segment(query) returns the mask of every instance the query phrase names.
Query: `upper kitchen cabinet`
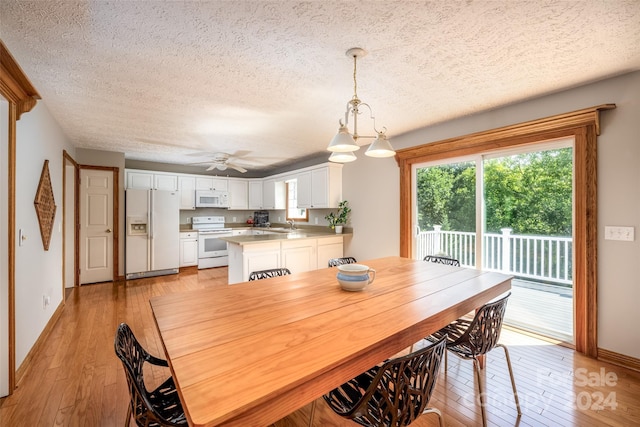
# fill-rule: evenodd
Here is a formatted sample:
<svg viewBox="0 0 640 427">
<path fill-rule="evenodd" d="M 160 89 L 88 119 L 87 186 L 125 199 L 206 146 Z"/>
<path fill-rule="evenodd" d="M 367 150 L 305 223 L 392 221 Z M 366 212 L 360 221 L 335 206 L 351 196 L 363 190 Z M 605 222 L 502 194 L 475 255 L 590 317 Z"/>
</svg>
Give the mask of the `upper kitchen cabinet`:
<svg viewBox="0 0 640 427">
<path fill-rule="evenodd" d="M 228 179 L 229 197 L 229 209 L 236 209 L 240 210 L 249 208 L 248 203 L 248 183 L 246 179 Z"/>
<path fill-rule="evenodd" d="M 228 178 L 212 177 L 196 177 L 196 190 L 209 190 L 224 191 L 228 191 Z"/>
<path fill-rule="evenodd" d="M 274 179 L 265 179 L 263 182 L 263 209 L 286 209 L 286 189 L 285 182 Z"/>
<path fill-rule="evenodd" d="M 263 209 L 263 181 L 260 179 L 251 180 L 251 178 L 248 182 L 248 209 Z"/>
<path fill-rule="evenodd" d="M 172 191 L 176 191 L 178 188 L 178 180 L 176 174 L 154 172 L 138 170 L 125 170 L 126 177 L 127 189 L 151 189 Z"/>
<path fill-rule="evenodd" d="M 297 201 L 298 207 L 305 208 L 337 208 L 342 198 L 342 165 L 336 164 L 327 164 L 320 167 L 312 168 L 302 171 L 297 174 Z"/>
<path fill-rule="evenodd" d="M 190 176 L 180 175 L 178 178 L 178 188 L 180 192 L 180 210 L 195 210 L 195 177 Z"/>
</svg>

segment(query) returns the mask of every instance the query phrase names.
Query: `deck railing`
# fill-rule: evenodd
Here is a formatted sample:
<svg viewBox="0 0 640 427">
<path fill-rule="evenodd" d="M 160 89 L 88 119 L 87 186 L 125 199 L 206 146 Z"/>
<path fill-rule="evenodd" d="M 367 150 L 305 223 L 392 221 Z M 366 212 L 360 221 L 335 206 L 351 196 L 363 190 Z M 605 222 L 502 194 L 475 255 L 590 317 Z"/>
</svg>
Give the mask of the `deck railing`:
<svg viewBox="0 0 640 427">
<path fill-rule="evenodd" d="M 529 235 L 517 235 L 511 234 L 512 230 L 508 228 L 502 228 L 500 233 L 485 233 L 483 240 L 483 255 L 482 266 L 484 270 L 497 271 L 523 278 L 527 278 L 568 285 L 572 285 L 572 237 L 560 237 Z M 472 232 L 444 231 L 437 224 L 432 231 L 419 231 L 416 240 L 416 258 L 421 259 L 430 254 L 443 254 L 458 259 L 464 267 L 475 267 L 476 247 L 476 234 Z"/>
</svg>

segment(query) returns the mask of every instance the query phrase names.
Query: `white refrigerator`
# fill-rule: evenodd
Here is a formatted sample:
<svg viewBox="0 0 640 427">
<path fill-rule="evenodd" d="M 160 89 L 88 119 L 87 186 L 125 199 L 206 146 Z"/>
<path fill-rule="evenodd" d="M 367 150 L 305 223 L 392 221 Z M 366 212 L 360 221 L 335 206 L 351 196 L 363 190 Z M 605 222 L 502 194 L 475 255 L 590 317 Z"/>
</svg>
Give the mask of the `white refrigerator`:
<svg viewBox="0 0 640 427">
<path fill-rule="evenodd" d="M 128 279 L 179 273 L 179 210 L 180 196 L 178 191 L 127 189 L 126 194 L 126 214 L 127 222 L 125 271 Z"/>
</svg>

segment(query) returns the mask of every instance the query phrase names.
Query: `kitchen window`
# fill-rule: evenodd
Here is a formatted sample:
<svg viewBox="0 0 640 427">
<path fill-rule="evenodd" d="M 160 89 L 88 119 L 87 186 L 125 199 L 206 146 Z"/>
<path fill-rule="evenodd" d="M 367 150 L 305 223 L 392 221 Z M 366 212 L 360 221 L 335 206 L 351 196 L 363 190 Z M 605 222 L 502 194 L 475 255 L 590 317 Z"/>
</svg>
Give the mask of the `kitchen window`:
<svg viewBox="0 0 640 427">
<path fill-rule="evenodd" d="M 305 208 L 299 208 L 297 205 L 297 179 L 286 181 L 286 191 L 287 195 L 286 204 L 286 220 L 289 220 L 305 222 L 308 221 L 308 210 Z"/>
</svg>

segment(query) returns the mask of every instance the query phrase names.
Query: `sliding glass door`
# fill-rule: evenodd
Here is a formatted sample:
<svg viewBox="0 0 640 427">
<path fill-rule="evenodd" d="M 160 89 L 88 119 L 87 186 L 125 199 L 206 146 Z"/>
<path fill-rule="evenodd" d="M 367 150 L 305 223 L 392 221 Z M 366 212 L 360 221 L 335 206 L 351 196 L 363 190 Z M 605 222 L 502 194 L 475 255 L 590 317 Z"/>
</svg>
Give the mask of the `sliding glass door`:
<svg viewBox="0 0 640 427">
<path fill-rule="evenodd" d="M 471 158 L 449 160 L 445 163 L 421 164 L 414 166 L 415 179 L 413 219 L 415 226 L 413 257 L 420 260 L 427 255 L 445 255 L 459 260 L 463 266 L 501 272 L 514 276 L 512 293 L 506 317 L 506 323 L 573 343 L 573 223 L 573 139 L 532 145 L 515 151 L 483 153 Z"/>
</svg>

